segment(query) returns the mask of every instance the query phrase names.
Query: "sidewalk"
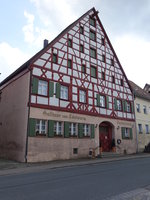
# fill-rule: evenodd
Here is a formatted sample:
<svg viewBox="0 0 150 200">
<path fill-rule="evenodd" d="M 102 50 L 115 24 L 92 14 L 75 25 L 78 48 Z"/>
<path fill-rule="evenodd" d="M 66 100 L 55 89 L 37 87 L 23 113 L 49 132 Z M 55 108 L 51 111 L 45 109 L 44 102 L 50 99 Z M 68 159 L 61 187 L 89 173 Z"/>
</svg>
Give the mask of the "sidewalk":
<svg viewBox="0 0 150 200">
<path fill-rule="evenodd" d="M 138 153 L 140 154 L 124 155 L 115 157 L 103 158 L 89 158 L 83 159 L 67 160 L 55 161 L 36 163 L 21 163 L 13 161 L 8 160 L 0 159 L 0 175 L 6 175 L 13 174 L 24 173 L 33 172 L 41 170 L 50 169 L 60 168 L 76 166 L 91 165 L 100 163 L 104 163 L 116 161 L 131 159 L 146 158 L 150 158 L 150 154 L 142 153 Z"/>
</svg>

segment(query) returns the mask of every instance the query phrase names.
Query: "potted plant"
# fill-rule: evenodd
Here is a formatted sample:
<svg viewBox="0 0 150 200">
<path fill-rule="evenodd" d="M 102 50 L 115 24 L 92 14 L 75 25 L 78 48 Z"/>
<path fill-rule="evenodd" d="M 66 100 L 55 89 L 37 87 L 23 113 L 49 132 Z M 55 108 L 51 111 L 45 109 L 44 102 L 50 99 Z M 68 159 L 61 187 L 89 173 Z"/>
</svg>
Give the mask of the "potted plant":
<svg viewBox="0 0 150 200">
<path fill-rule="evenodd" d="M 112 152 L 116 152 L 116 148 L 115 139 L 113 137 L 112 142 Z"/>
</svg>

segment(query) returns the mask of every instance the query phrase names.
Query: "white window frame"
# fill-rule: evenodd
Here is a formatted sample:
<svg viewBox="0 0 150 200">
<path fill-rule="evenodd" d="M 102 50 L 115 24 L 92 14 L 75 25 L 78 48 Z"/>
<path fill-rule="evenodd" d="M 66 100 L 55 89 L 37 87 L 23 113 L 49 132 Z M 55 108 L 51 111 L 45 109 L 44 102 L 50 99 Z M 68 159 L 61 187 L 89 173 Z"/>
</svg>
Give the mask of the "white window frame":
<svg viewBox="0 0 150 200">
<path fill-rule="evenodd" d="M 54 124 L 54 134 L 58 136 L 62 136 L 63 130 L 62 132 L 63 128 L 63 123 L 59 121 L 55 121 Z"/>
<path fill-rule="evenodd" d="M 84 90 L 79 90 L 79 102 L 82 103 L 86 103 L 86 91 Z"/>
<path fill-rule="evenodd" d="M 63 85 L 61 85 L 60 90 L 60 98 L 66 100 L 68 100 L 69 95 L 68 94 L 68 87 Z"/>
<path fill-rule="evenodd" d="M 77 136 L 77 124 L 75 123 L 69 123 L 69 132 L 70 136 Z"/>
<path fill-rule="evenodd" d="M 48 82 L 47 81 L 39 80 L 38 83 L 38 94 L 41 95 L 47 96 L 48 92 Z"/>
<path fill-rule="evenodd" d="M 140 112 L 140 104 L 137 103 L 136 106 L 136 110 L 139 114 Z"/>
<path fill-rule="evenodd" d="M 38 135 L 46 135 L 47 133 L 47 122 L 48 121 L 44 120 L 37 119 L 36 122 L 36 127 L 35 128 L 37 136 Z"/>
<path fill-rule="evenodd" d="M 144 104 L 143 106 L 143 113 L 146 114 L 147 114 L 147 108 Z"/>
<path fill-rule="evenodd" d="M 127 102 L 126 106 L 127 104 L 127 112 L 131 112 L 131 106 L 129 102 Z"/>
<path fill-rule="evenodd" d="M 100 95 L 100 107 L 101 107 L 105 108 L 106 106 L 106 97 L 104 95 Z"/>
<path fill-rule="evenodd" d="M 143 133 L 143 131 L 142 124 L 138 124 L 138 131 L 139 133 Z"/>
<path fill-rule="evenodd" d="M 129 128 L 125 128 L 125 133 L 124 134 L 125 138 L 130 138 Z"/>
<path fill-rule="evenodd" d="M 122 107 L 121 100 L 117 99 L 117 110 L 121 111 L 122 109 Z"/>
<path fill-rule="evenodd" d="M 91 132 L 90 128 L 90 124 L 83 124 L 83 133 L 85 137 L 88 136 L 90 136 Z"/>
</svg>

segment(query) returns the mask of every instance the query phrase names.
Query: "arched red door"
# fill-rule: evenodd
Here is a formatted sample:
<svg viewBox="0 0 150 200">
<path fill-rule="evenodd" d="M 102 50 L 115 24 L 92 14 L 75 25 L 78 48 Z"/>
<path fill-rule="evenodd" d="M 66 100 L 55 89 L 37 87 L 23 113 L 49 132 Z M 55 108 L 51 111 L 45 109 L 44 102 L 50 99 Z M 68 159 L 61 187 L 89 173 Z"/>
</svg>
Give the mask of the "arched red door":
<svg viewBox="0 0 150 200">
<path fill-rule="evenodd" d="M 111 151 L 112 145 L 112 125 L 108 122 L 104 122 L 100 124 L 99 129 L 99 135 L 100 147 L 102 147 L 102 151 L 107 152 Z"/>
</svg>

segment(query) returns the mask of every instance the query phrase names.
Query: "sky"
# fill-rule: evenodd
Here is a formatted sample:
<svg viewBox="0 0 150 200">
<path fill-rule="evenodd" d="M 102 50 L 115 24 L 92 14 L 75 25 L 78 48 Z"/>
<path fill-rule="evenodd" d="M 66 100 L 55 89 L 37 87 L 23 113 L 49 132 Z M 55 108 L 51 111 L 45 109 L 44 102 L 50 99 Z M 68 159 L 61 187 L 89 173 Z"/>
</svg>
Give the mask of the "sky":
<svg viewBox="0 0 150 200">
<path fill-rule="evenodd" d="M 133 81 L 138 85 L 143 88 L 146 83 L 150 84 L 150 5 L 150 0 L 20 0 L 6 0 L 1 2 L 0 11 L 0 72 L 0 82 L 4 79 L 34 55 L 43 48 L 43 39 L 53 40 L 60 32 L 86 12 L 93 7 L 99 11 L 99 17 L 104 27 L 114 49 L 125 72 L 128 79 Z"/>
</svg>

